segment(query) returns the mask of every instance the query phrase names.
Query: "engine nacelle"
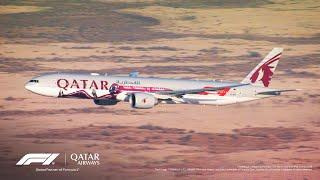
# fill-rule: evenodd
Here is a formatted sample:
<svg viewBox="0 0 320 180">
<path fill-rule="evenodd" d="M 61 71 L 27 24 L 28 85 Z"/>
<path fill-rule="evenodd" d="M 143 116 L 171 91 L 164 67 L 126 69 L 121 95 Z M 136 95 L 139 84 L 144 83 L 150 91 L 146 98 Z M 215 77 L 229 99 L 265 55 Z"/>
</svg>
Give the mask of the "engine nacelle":
<svg viewBox="0 0 320 180">
<path fill-rule="evenodd" d="M 137 92 L 139 93 L 134 93 L 130 95 L 129 101 L 131 105 L 131 107 L 135 108 L 144 109 L 148 109 L 154 107 L 157 103 L 158 105 L 158 100 L 152 95 L 147 93 Z"/>
</svg>

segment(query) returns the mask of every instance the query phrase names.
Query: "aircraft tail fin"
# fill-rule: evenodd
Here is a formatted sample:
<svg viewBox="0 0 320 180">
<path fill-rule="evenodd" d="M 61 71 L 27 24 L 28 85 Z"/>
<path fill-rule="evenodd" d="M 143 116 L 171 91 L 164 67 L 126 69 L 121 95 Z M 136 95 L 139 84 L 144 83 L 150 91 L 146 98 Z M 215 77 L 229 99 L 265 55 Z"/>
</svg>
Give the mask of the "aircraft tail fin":
<svg viewBox="0 0 320 180">
<path fill-rule="evenodd" d="M 275 71 L 277 65 L 281 56 L 283 49 L 284 48 L 273 48 L 273 49 L 247 76 L 243 79 L 241 83 L 249 83 L 256 86 L 267 87 L 269 86 L 270 82 Z"/>
</svg>

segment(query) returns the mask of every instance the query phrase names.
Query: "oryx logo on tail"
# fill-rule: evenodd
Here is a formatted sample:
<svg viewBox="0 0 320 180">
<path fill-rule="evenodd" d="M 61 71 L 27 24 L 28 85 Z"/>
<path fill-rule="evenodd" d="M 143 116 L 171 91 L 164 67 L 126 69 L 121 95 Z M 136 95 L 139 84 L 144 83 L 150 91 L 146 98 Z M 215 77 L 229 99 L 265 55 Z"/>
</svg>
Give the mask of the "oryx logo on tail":
<svg viewBox="0 0 320 180">
<path fill-rule="evenodd" d="M 259 68 L 254 72 L 250 79 L 251 81 L 251 83 L 255 83 L 257 80 L 260 74 L 260 72 L 262 73 L 262 77 L 259 80 L 263 82 L 264 87 L 268 87 L 270 83 L 272 77 L 274 73 L 273 73 L 275 69 L 273 68 L 277 67 L 272 65 L 272 64 L 280 59 L 281 53 L 279 53 L 279 54 L 275 56 L 271 59 L 269 60 L 265 63 Z"/>
<path fill-rule="evenodd" d="M 60 153 L 29 153 L 22 157 L 16 164 L 17 165 L 30 165 L 32 163 L 42 163 L 42 165 L 49 165 L 56 159 L 59 154 Z"/>
<path fill-rule="evenodd" d="M 250 72 L 242 82 L 243 83 L 250 83 L 256 86 L 268 87 L 270 83 L 271 79 L 274 74 L 276 67 L 281 56 L 283 49 L 281 48 L 274 48 L 255 68 Z"/>
</svg>

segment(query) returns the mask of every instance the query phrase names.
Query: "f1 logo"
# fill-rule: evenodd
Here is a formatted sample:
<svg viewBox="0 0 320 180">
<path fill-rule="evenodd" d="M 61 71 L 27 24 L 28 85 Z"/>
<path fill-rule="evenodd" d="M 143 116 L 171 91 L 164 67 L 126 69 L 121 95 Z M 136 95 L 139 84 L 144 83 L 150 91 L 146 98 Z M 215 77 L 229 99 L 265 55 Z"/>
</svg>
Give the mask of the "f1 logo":
<svg viewBox="0 0 320 180">
<path fill-rule="evenodd" d="M 32 163 L 42 163 L 42 165 L 50 165 L 53 161 L 59 154 L 60 153 L 29 153 L 22 157 L 16 164 L 17 165 L 30 165 Z"/>
</svg>

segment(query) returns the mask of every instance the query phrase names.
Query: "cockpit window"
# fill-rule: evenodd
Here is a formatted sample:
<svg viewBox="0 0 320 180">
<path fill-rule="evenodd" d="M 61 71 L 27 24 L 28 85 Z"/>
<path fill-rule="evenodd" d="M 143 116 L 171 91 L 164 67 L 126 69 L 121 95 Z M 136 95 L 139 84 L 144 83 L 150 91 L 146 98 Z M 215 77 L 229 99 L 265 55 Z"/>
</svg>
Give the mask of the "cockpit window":
<svg viewBox="0 0 320 180">
<path fill-rule="evenodd" d="M 30 80 L 29 82 L 39 83 L 39 80 Z"/>
</svg>

